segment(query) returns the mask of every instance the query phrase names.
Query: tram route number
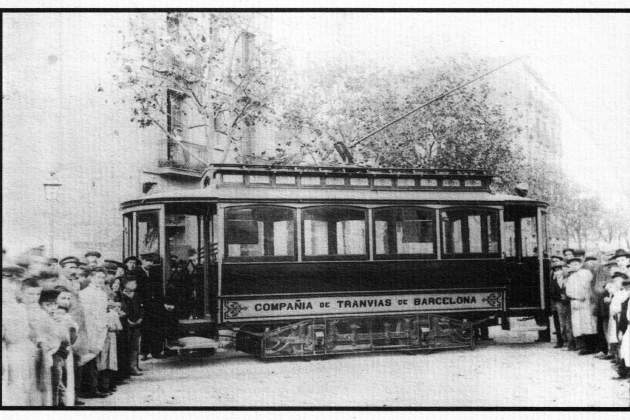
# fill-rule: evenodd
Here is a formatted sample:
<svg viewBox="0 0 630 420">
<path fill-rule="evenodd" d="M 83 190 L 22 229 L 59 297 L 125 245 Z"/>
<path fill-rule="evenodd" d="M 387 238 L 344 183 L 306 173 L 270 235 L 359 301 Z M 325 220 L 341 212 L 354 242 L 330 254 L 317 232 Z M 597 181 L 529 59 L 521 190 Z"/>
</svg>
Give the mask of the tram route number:
<svg viewBox="0 0 630 420">
<path fill-rule="evenodd" d="M 302 316 L 340 315 L 362 313 L 383 313 L 390 312 L 423 311 L 429 312 L 467 310 L 468 311 L 498 309 L 503 308 L 504 296 L 503 291 L 498 290 L 489 292 L 425 293 L 398 295 L 305 297 L 293 299 L 257 298 L 253 299 L 223 300 L 223 314 L 225 319 L 240 319 L 271 318 Z"/>
</svg>

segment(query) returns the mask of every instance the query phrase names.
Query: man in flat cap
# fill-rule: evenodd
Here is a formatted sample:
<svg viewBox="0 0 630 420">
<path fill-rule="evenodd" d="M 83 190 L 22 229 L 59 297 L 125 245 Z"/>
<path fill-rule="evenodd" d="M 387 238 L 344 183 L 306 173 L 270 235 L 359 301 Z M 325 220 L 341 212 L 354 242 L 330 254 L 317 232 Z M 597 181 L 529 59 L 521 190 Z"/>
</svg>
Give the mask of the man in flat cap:
<svg viewBox="0 0 630 420">
<path fill-rule="evenodd" d="M 566 295 L 570 299 L 572 331 L 576 339 L 580 355 L 592 354 L 596 352 L 595 345 L 597 330 L 597 321 L 595 313 L 592 285 L 593 275 L 590 270 L 583 268 L 581 257 L 575 256 L 567 261 L 568 267 L 570 274 L 567 280 L 566 287 Z"/>
<path fill-rule="evenodd" d="M 100 257 L 101 259 L 101 253 L 97 251 L 88 251 L 85 255 L 86 262 L 89 267 L 95 267 L 100 265 L 99 262 Z"/>
</svg>

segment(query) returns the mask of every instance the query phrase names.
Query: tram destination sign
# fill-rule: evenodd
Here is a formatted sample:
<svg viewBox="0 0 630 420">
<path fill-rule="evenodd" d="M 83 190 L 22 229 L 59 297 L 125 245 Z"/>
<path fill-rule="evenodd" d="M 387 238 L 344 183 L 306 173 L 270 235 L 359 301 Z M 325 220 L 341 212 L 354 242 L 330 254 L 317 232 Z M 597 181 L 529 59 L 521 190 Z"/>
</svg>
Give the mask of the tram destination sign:
<svg viewBox="0 0 630 420">
<path fill-rule="evenodd" d="M 407 312 L 411 313 L 504 310 L 505 295 L 502 289 L 493 291 L 449 292 L 439 293 L 435 292 L 388 295 L 365 295 L 286 298 L 262 298 L 222 299 L 223 315 L 224 320 L 249 320 L 275 318 L 289 318 L 309 316 L 336 316 L 368 314 L 379 314 Z"/>
</svg>

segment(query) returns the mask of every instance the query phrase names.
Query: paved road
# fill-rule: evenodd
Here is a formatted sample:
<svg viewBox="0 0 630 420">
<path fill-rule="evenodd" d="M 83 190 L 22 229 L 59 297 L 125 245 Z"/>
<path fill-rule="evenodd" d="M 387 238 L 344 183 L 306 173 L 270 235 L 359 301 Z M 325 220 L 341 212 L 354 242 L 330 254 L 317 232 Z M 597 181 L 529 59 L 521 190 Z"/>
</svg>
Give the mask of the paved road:
<svg viewBox="0 0 630 420">
<path fill-rule="evenodd" d="M 495 329 L 491 333 L 495 338 L 494 342 L 479 346 L 474 351 L 462 350 L 413 355 L 394 353 L 335 357 L 328 360 L 263 362 L 244 354 L 222 354 L 204 359 L 147 361 L 143 363 L 145 374 L 126 385 L 121 385 L 116 393 L 108 398 L 88 401 L 88 405 L 127 406 L 146 405 L 173 406 L 182 405 L 205 406 L 421 406 L 630 406 L 630 385 L 627 381 L 614 381 L 610 363 L 564 350 L 553 349 L 551 344 L 533 344 L 537 333 L 530 331 L 515 331 L 507 333 Z"/>
</svg>

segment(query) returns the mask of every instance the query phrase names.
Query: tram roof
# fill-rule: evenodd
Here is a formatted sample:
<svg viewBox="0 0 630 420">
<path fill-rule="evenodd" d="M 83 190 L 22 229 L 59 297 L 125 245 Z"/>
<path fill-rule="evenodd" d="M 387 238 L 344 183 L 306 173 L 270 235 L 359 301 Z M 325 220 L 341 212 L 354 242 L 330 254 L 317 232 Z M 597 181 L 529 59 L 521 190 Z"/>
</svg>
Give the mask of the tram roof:
<svg viewBox="0 0 630 420">
<path fill-rule="evenodd" d="M 193 189 L 177 190 L 147 195 L 140 198 L 123 202 L 120 208 L 124 209 L 138 205 L 185 202 L 227 203 L 264 202 L 271 202 L 279 204 L 304 203 L 367 204 L 399 204 L 403 203 L 414 204 L 427 204 L 514 205 L 546 206 L 546 203 L 533 199 L 514 195 L 494 193 L 487 191 L 450 191 L 428 190 L 373 189 L 311 188 L 274 188 L 235 186 L 223 186 L 219 188 L 211 187 L 197 190 Z"/>
</svg>

